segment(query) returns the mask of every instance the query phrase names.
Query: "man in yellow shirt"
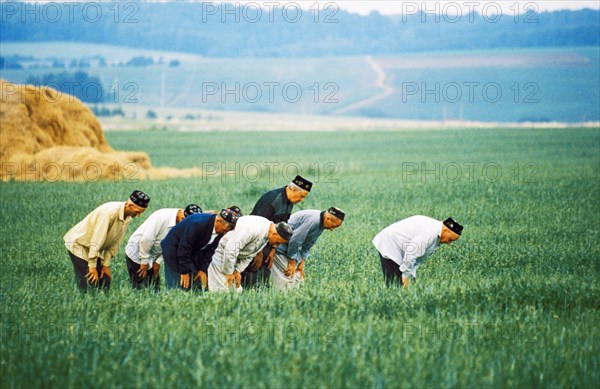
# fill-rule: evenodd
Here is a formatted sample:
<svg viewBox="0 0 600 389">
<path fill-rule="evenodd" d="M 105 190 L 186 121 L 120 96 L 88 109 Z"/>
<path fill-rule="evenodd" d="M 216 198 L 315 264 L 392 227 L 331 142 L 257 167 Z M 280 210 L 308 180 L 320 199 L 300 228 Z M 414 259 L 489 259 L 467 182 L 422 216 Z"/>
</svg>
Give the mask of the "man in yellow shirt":
<svg viewBox="0 0 600 389">
<path fill-rule="evenodd" d="M 112 276 L 109 268 L 111 260 L 116 254 L 120 244 L 123 239 L 131 219 L 142 214 L 148 206 L 150 198 L 144 193 L 136 189 L 126 202 L 108 202 L 98 207 L 89 214 L 69 231 L 63 238 L 71 260 L 73 264 L 77 284 L 80 290 L 85 291 L 90 287 L 109 289 Z"/>
</svg>

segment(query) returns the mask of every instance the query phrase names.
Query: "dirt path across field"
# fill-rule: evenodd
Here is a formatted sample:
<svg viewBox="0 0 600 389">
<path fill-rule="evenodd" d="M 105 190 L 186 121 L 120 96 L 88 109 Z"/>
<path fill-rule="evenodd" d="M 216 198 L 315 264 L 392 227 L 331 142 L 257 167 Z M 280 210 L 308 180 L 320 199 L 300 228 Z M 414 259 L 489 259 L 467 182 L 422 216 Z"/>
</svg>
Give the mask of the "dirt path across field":
<svg viewBox="0 0 600 389">
<path fill-rule="evenodd" d="M 392 87 L 386 84 L 387 77 L 383 68 L 370 56 L 365 56 L 364 60 L 369 64 L 376 74 L 375 86 L 383 90 L 382 92 L 374 96 L 361 100 L 343 108 L 334 111 L 333 114 L 344 114 L 361 108 L 368 107 L 380 100 L 384 99 L 393 94 L 394 90 Z"/>
</svg>

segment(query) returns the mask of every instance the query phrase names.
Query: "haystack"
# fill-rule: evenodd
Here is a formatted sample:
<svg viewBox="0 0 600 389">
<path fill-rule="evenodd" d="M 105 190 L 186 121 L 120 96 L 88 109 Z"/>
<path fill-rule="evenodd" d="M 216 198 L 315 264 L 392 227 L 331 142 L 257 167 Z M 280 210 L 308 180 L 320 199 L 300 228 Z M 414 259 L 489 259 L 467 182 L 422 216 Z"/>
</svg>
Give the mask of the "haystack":
<svg viewBox="0 0 600 389">
<path fill-rule="evenodd" d="M 164 178 L 199 175 L 200 169 L 181 170 L 169 168 L 153 168 L 147 154 L 140 152 L 121 152 L 113 150 L 106 141 L 100 123 L 89 108 L 74 96 L 57 91 L 49 87 L 13 84 L 0 79 L 0 165 L 0 180 L 71 181 L 84 181 L 108 179 L 125 179 Z"/>
</svg>

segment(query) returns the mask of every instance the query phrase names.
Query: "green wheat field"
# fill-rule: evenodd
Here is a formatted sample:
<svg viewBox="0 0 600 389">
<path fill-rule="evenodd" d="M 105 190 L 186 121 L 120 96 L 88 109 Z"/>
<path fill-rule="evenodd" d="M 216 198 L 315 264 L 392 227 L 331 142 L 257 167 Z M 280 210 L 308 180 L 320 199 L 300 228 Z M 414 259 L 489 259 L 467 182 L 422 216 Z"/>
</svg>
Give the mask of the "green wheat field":
<svg viewBox="0 0 600 389">
<path fill-rule="evenodd" d="M 195 388 L 225 387 L 324 388 L 461 388 L 540 387 L 591 388 L 600 387 L 600 226 L 600 132 L 598 128 L 546 129 L 488 129 L 380 132 L 282 133 L 242 132 L 112 132 L 105 134 L 114 149 L 147 151 L 155 166 L 200 167 L 206 172 L 202 177 L 162 181 L 0 182 L 0 306 L 1 316 L 0 387 Z M 341 207 L 348 214 L 342 228 L 323 233 L 306 265 L 306 282 L 300 290 L 282 292 L 272 289 L 250 290 L 241 295 L 175 291 L 133 291 L 128 284 L 123 247 L 112 264 L 113 284 L 109 293 L 79 294 L 74 283 L 72 266 L 61 240 L 66 231 L 102 202 L 125 199 L 133 189 L 141 189 L 153 198 L 147 213 L 131 222 L 126 240 L 150 213 L 164 207 L 182 207 L 193 201 L 207 210 L 237 204 L 248 214 L 262 192 L 286 184 L 298 172 L 316 183 L 308 199 L 293 210 Z M 372 237 L 389 224 L 417 213 L 441 219 L 452 216 L 466 226 L 460 241 L 443 247 L 419 268 L 417 281 L 406 290 L 385 287 Z"/>
</svg>

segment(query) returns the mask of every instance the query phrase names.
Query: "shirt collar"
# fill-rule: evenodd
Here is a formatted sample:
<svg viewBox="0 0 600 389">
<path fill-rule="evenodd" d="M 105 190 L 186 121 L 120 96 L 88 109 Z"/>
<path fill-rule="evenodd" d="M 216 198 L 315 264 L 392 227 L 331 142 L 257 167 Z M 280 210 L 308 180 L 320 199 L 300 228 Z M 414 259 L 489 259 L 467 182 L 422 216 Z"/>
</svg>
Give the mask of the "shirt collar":
<svg viewBox="0 0 600 389">
<path fill-rule="evenodd" d="M 320 214 L 320 227 L 321 229 L 325 229 L 324 224 L 324 217 L 325 211 L 322 211 Z"/>
<path fill-rule="evenodd" d="M 291 203 L 287 196 L 287 189 L 286 191 L 287 186 L 286 186 L 281 189 L 283 189 L 282 196 L 282 200 L 284 203 L 285 204 L 291 204 Z"/>
<path fill-rule="evenodd" d="M 177 209 L 174 213 L 174 215 L 170 218 L 168 227 L 174 227 L 177 223 L 177 219 L 179 211 L 179 209 Z"/>
<path fill-rule="evenodd" d="M 442 229 L 443 223 L 440 222 L 440 228 L 436 238 L 436 247 L 439 246 L 440 246 L 440 241 L 442 233 Z"/>
<path fill-rule="evenodd" d="M 125 208 L 126 202 L 123 202 L 123 204 L 120 208 L 119 213 L 119 220 L 123 222 L 127 221 L 126 220 L 125 213 Z M 128 220 L 131 217 L 127 217 Z"/>
</svg>

